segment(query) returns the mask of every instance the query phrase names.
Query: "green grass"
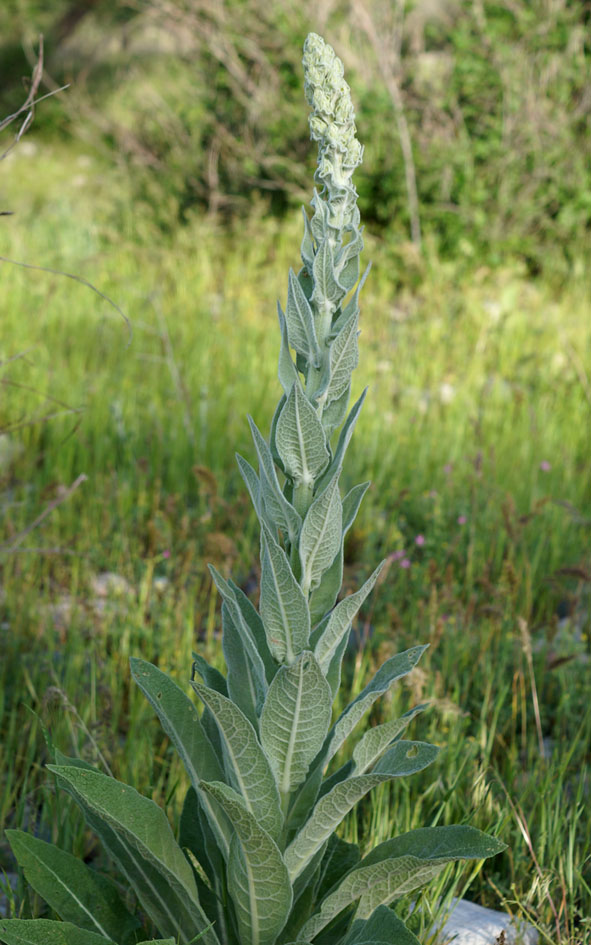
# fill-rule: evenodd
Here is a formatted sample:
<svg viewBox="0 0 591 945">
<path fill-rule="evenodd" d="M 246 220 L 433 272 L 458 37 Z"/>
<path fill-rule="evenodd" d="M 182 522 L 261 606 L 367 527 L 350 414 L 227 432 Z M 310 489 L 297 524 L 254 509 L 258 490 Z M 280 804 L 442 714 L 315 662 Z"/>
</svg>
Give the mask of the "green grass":
<svg viewBox="0 0 591 945">
<path fill-rule="evenodd" d="M 41 721 L 62 750 L 106 762 L 115 775 L 168 805 L 174 820 L 185 776 L 141 695 L 129 685 L 129 655 L 155 660 L 181 680 L 189 676 L 192 647 L 221 666 L 219 603 L 204 565 L 211 560 L 254 592 L 258 535 L 234 459 L 235 449 L 252 459 L 246 412 L 266 431 L 278 396 L 276 298 L 285 296 L 287 267 L 297 266 L 301 218 L 265 219 L 264 209 L 230 233 L 200 219 L 167 242 L 149 245 L 150 220 L 126 204 L 126 183 L 100 162 L 52 147 L 5 162 L 3 172 L 13 216 L 1 224 L 0 255 L 80 274 L 114 299 L 132 321 L 133 342 L 118 314 L 88 289 L 62 277 L 2 265 L 1 427 L 7 429 L 16 455 L 1 471 L 1 745 L 0 818 L 3 826 L 26 825 L 88 857 L 101 857 L 94 841 L 42 769 L 47 757 Z M 349 455 L 348 482 L 374 481 L 347 545 L 346 584 L 353 587 L 385 555 L 391 565 L 355 631 L 369 645 L 350 656 L 345 682 L 354 692 L 382 657 L 419 641 L 432 644 L 420 667 L 379 711 L 399 712 L 428 699 L 433 707 L 413 724 L 413 735 L 444 747 L 436 765 L 395 788 L 378 791 L 346 825 L 346 835 L 374 841 L 415 826 L 466 821 L 502 836 L 511 849 L 479 870 L 468 896 L 495 909 L 503 902 L 541 927 L 542 942 L 578 945 L 591 941 L 591 877 L 589 657 L 591 331 L 588 287 L 574 280 L 566 289 L 528 280 L 518 268 L 460 270 L 426 252 L 426 261 L 400 266 L 404 253 L 369 236 L 366 257 L 375 263 L 364 294 L 357 395 L 367 383 L 371 390 Z M 92 580 L 107 570 L 126 578 L 128 589 L 99 600 Z M 423 917 L 451 890 L 450 876 L 467 877 L 458 869 L 422 895 Z M 11 543 L 55 500 L 56 508 L 11 551 Z M 66 500 L 62 493 L 82 472 L 89 478 Z M 558 625 L 565 610 L 575 611 L 577 621 Z M 0 847 L 0 866 L 10 868 L 8 849 Z"/>
</svg>

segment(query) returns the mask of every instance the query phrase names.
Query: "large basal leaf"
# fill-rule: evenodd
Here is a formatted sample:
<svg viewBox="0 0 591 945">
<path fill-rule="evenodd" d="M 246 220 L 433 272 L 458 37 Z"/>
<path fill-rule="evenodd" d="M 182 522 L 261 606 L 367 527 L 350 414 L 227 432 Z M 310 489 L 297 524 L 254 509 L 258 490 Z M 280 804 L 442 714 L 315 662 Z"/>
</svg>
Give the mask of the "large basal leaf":
<svg viewBox="0 0 591 945">
<path fill-rule="evenodd" d="M 245 808 L 241 798 L 225 784 L 213 783 L 205 787 L 225 810 L 232 822 L 236 832 L 232 847 L 228 870 L 229 891 L 235 908 L 241 939 L 241 945 L 273 945 L 288 917 L 292 902 L 292 891 L 284 861 L 276 844 L 261 826 L 259 821 Z"/>
<path fill-rule="evenodd" d="M 310 630 L 310 616 L 307 601 L 298 582 L 295 577 L 286 554 L 263 524 L 261 532 L 261 572 L 260 609 L 269 648 L 275 659 L 280 663 L 286 662 L 291 663 L 308 645 Z"/>
<path fill-rule="evenodd" d="M 386 750 L 394 739 L 402 733 L 415 716 L 425 709 L 427 705 L 421 705 L 404 714 L 401 718 L 388 721 L 380 725 L 369 728 L 357 744 L 353 752 L 352 760 L 354 764 L 354 775 L 364 774 L 379 758 Z"/>
<path fill-rule="evenodd" d="M 418 646 L 393 656 L 384 663 L 370 682 L 364 688 L 357 698 L 345 709 L 329 733 L 326 746 L 323 755 L 323 764 L 327 765 L 349 735 L 379 697 L 389 690 L 393 683 L 409 673 L 414 668 L 427 646 Z"/>
<path fill-rule="evenodd" d="M 215 717 L 223 742 L 224 750 L 228 764 L 228 772 L 233 785 L 241 796 L 247 809 L 257 820 L 265 831 L 275 839 L 280 835 L 283 825 L 283 818 L 277 786 L 267 758 L 260 745 L 253 727 L 240 710 L 228 699 L 202 685 L 193 683 L 196 692 Z"/>
<path fill-rule="evenodd" d="M 330 836 L 342 821 L 348 812 L 373 788 L 396 777 L 409 775 L 421 770 L 433 761 L 439 749 L 426 743 L 401 741 L 396 743 L 380 761 L 373 773 L 353 778 L 338 784 L 318 801 L 311 815 L 287 849 L 285 855 L 285 860 L 292 882 L 302 871 L 317 851 Z"/>
<path fill-rule="evenodd" d="M 258 726 L 258 719 L 265 697 L 265 689 L 253 667 L 247 651 L 244 646 L 238 629 L 225 602 L 222 606 L 222 645 L 227 671 L 227 682 L 229 695 L 232 700 L 241 710 L 256 730 Z M 215 780 L 221 780 L 219 775 Z"/>
<path fill-rule="evenodd" d="M 285 315 L 289 343 L 304 359 L 318 368 L 321 361 L 321 355 L 315 330 L 313 313 L 302 286 L 291 268 L 289 274 L 288 291 Z"/>
<path fill-rule="evenodd" d="M 196 933 L 203 931 L 203 945 L 220 945 L 201 906 L 191 867 L 175 840 L 166 815 L 153 801 L 140 795 L 132 788 L 101 773 L 78 767 L 49 765 L 48 767 L 82 808 L 89 825 L 97 834 L 132 886 L 144 908 L 162 934 L 178 937 L 180 945 L 188 945 Z"/>
<path fill-rule="evenodd" d="M 331 565 L 340 548 L 342 539 L 342 506 L 338 484 L 338 476 L 334 477 L 323 492 L 314 499 L 307 513 L 300 533 L 299 550 L 302 569 L 301 585 L 305 594 L 318 587 L 323 574 Z"/>
<path fill-rule="evenodd" d="M 325 441 L 324 430 L 315 410 L 304 393 L 298 378 L 294 384 L 279 416 L 276 429 L 276 446 L 286 472 L 294 481 L 312 485 L 328 463 L 330 458 Z"/>
<path fill-rule="evenodd" d="M 276 527 L 280 528 L 289 539 L 292 544 L 296 544 L 301 526 L 301 517 L 284 495 L 279 483 L 271 450 L 269 446 L 252 419 L 249 416 L 249 423 L 259 463 L 261 477 L 260 488 L 260 493 L 265 509 Z"/>
<path fill-rule="evenodd" d="M 162 671 L 145 660 L 130 658 L 132 676 L 155 710 L 165 731 L 177 749 L 192 784 L 198 790 L 201 780 L 217 780 L 223 778 L 223 770 L 212 745 L 203 728 L 197 709 L 185 693 Z M 231 828 L 222 812 L 211 806 L 207 812 L 217 840 L 227 856 L 229 850 Z"/>
<path fill-rule="evenodd" d="M 112 940 L 92 932 L 78 928 L 71 923 L 40 919 L 27 920 L 19 919 L 0 919 L 0 941 L 8 945 L 110 945 Z"/>
<path fill-rule="evenodd" d="M 281 793 L 285 795 L 293 791 L 305 778 L 310 764 L 322 746 L 330 725 L 332 705 L 331 692 L 312 653 L 308 651 L 301 654 L 291 666 L 281 667 L 269 688 L 260 721 L 260 732 L 262 746 L 269 760 Z"/>
<path fill-rule="evenodd" d="M 340 601 L 332 612 L 326 627 L 315 648 L 315 656 L 323 672 L 326 673 L 344 635 L 348 635 L 352 623 L 360 608 L 375 585 L 385 562 L 382 562 L 359 590 Z"/>
<path fill-rule="evenodd" d="M 113 942 L 120 943 L 128 940 L 140 923 L 126 908 L 114 883 L 90 868 L 80 859 L 51 844 L 18 830 L 7 830 L 6 835 L 18 863 L 23 870 L 28 883 L 63 920 L 83 929 L 96 933 Z"/>
<path fill-rule="evenodd" d="M 359 919 L 354 921 L 347 936 L 341 941 L 340 945 L 422 945 L 415 935 L 407 929 L 403 922 L 387 906 L 383 906 L 378 908 L 368 920 Z"/>
</svg>

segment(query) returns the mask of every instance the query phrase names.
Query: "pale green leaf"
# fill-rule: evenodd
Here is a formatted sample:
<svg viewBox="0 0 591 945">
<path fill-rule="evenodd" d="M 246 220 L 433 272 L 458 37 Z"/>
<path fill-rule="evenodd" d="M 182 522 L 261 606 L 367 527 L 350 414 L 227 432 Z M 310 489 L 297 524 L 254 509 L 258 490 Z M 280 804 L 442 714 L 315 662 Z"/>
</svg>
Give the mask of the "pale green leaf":
<svg viewBox="0 0 591 945">
<path fill-rule="evenodd" d="M 31 835 L 18 830 L 7 830 L 6 835 L 19 866 L 23 869 L 26 880 L 62 919 L 84 929 L 97 933 L 112 942 L 127 940 L 140 923 L 125 907 L 114 883 L 90 868 L 79 858 Z"/>
<path fill-rule="evenodd" d="M 218 590 L 229 611 L 234 623 L 239 627 L 242 641 L 246 649 L 259 683 L 262 687 L 266 688 L 267 671 L 261 655 L 261 651 L 249 622 L 246 620 L 234 589 L 210 563 L 209 569 Z"/>
<path fill-rule="evenodd" d="M 283 816 L 281 812 L 279 793 L 268 761 L 259 743 L 254 728 L 236 705 L 230 700 L 204 686 L 193 683 L 196 692 L 215 717 L 223 743 L 224 752 L 227 762 L 227 772 L 232 784 L 243 798 L 246 807 L 258 821 L 263 829 L 274 838 L 278 837 L 283 826 Z"/>
<path fill-rule="evenodd" d="M 423 711 L 426 706 L 422 705 L 414 708 L 401 717 L 368 729 L 355 747 L 352 758 L 355 766 L 354 775 L 360 775 L 366 772 L 379 758 L 389 746 L 391 742 L 401 734 L 416 715 Z"/>
<path fill-rule="evenodd" d="M 371 261 L 366 268 L 359 282 L 351 299 L 343 309 L 341 314 L 333 326 L 333 330 L 336 334 L 353 314 L 359 314 L 359 296 L 367 278 L 371 268 Z"/>
<path fill-rule="evenodd" d="M 330 464 L 318 480 L 317 485 L 317 489 L 322 489 L 329 480 L 341 470 L 345 454 L 349 444 L 367 392 L 367 387 L 362 393 L 352 408 L 342 429 L 339 435 L 334 456 Z"/>
<path fill-rule="evenodd" d="M 288 557 L 263 524 L 261 532 L 261 569 L 260 610 L 270 651 L 277 661 L 291 663 L 308 645 L 310 630 L 310 616 L 306 598 L 292 571 Z"/>
<path fill-rule="evenodd" d="M 137 793 L 134 789 L 103 774 L 86 768 L 49 765 L 48 767 L 81 807 L 89 825 L 100 837 L 108 853 L 115 861 L 134 889 L 144 909 L 154 922 L 161 934 L 178 936 L 180 945 L 188 945 L 197 932 L 204 931 L 203 945 L 220 945 L 214 930 L 208 930 L 210 923 L 201 906 L 191 867 L 175 840 L 166 815 L 153 801 Z"/>
<path fill-rule="evenodd" d="M 302 210 L 304 221 L 304 233 L 301 244 L 301 255 L 302 261 L 308 272 L 312 271 L 314 257 L 315 253 L 314 246 L 314 242 L 310 226 L 310 222 L 305 207 L 302 206 Z"/>
<path fill-rule="evenodd" d="M 301 525 L 301 517 L 284 495 L 278 480 L 274 462 L 269 446 L 252 419 L 248 418 L 259 463 L 261 475 L 261 493 L 265 508 L 275 525 L 280 528 L 289 539 L 292 544 L 296 544 Z"/>
<path fill-rule="evenodd" d="M 410 856 L 405 856 L 395 859 L 386 860 L 368 867 L 360 867 L 353 870 L 323 902 L 319 913 L 313 916 L 303 927 L 302 934 L 307 937 L 313 938 L 346 907 L 359 900 L 356 917 L 367 919 L 378 906 L 388 904 L 425 884 L 434 878 L 445 867 L 445 861 L 433 863 Z"/>
<path fill-rule="evenodd" d="M 325 393 L 327 403 L 337 400 L 348 390 L 351 382 L 351 376 L 358 364 L 359 359 L 358 338 L 358 318 L 355 314 L 344 326 L 330 346 L 330 380 Z"/>
<path fill-rule="evenodd" d="M 350 810 L 373 788 L 396 777 L 408 775 L 421 770 L 433 761 L 439 749 L 425 743 L 398 741 L 380 761 L 373 773 L 352 778 L 338 784 L 318 801 L 311 815 L 287 849 L 285 855 L 285 860 L 292 882 L 302 871 L 315 854 L 328 839 Z"/>
<path fill-rule="evenodd" d="M 0 941 L 8 945 L 110 945 L 111 940 L 93 932 L 81 929 L 70 923 L 41 919 L 0 919 Z"/>
<path fill-rule="evenodd" d="M 277 305 L 281 339 L 278 370 L 278 377 L 286 395 L 288 394 L 293 384 L 297 377 L 297 370 L 289 350 L 289 342 L 285 317 L 280 305 L 278 301 Z"/>
<path fill-rule="evenodd" d="M 276 429 L 276 445 L 286 473 L 297 482 L 312 485 L 328 463 L 330 456 L 326 445 L 324 431 L 315 409 L 305 395 L 298 378 L 294 384 L 279 416 Z"/>
<path fill-rule="evenodd" d="M 330 725 L 332 705 L 331 692 L 312 653 L 307 650 L 290 666 L 281 667 L 269 688 L 260 721 L 261 742 L 276 778 L 280 793 L 289 794 L 305 779 L 309 766 L 322 746 Z"/>
<path fill-rule="evenodd" d="M 132 676 L 156 712 L 164 730 L 176 747 L 193 786 L 198 789 L 201 780 L 217 780 L 224 776 L 213 746 L 203 728 L 197 709 L 185 693 L 162 671 L 148 662 L 137 658 L 131 658 L 130 662 Z M 224 816 L 218 811 L 211 809 L 208 813 L 218 842 L 227 855 L 231 833 L 231 829 Z"/>
<path fill-rule="evenodd" d="M 332 612 L 326 627 L 315 648 L 315 656 L 323 672 L 326 673 L 344 635 L 348 635 L 353 620 L 356 616 L 360 608 L 373 588 L 385 563 L 383 561 L 359 590 L 340 601 Z"/>
<path fill-rule="evenodd" d="M 357 698 L 344 710 L 328 735 L 326 749 L 324 753 L 324 765 L 330 761 L 359 722 L 379 697 L 389 690 L 393 683 L 410 672 L 414 668 L 427 646 L 418 646 L 391 657 L 384 663 L 370 682 L 364 688 Z"/>
<path fill-rule="evenodd" d="M 321 306 L 325 301 L 333 305 L 343 297 L 343 291 L 336 280 L 334 270 L 334 260 L 329 236 L 325 236 L 320 242 L 313 263 L 314 292 L 312 298 L 317 306 Z"/>
<path fill-rule="evenodd" d="M 362 501 L 371 483 L 367 481 L 353 487 L 343 498 L 343 533 L 346 534 L 354 522 L 359 510 Z"/>
<path fill-rule="evenodd" d="M 277 666 L 268 648 L 265 630 L 261 617 L 248 597 L 240 587 L 230 578 L 228 582 L 240 611 L 243 620 L 246 624 L 255 643 L 258 653 L 261 658 L 267 683 L 271 682 L 277 670 Z"/>
<path fill-rule="evenodd" d="M 323 573 L 329 568 L 340 548 L 342 539 L 342 506 L 338 484 L 338 476 L 335 476 L 322 493 L 316 496 L 307 512 L 300 534 L 299 551 L 302 570 L 301 586 L 305 594 L 318 587 Z"/>
<path fill-rule="evenodd" d="M 350 397 L 350 384 L 340 397 L 324 406 L 322 414 L 322 425 L 325 432 L 326 440 L 329 441 L 335 432 L 341 425 L 346 416 Z M 330 478 L 330 473 L 326 478 Z"/>
<path fill-rule="evenodd" d="M 259 520 L 263 517 L 263 507 L 261 499 L 261 486 L 259 478 L 253 467 L 240 454 L 235 453 L 240 472 L 247 488 L 254 508 Z"/>
<path fill-rule="evenodd" d="M 321 356 L 315 329 L 312 310 L 301 285 L 292 269 L 290 269 L 289 274 L 288 292 L 285 313 L 285 318 L 290 346 L 310 363 L 316 367 L 320 366 Z"/>
<path fill-rule="evenodd" d="M 258 719 L 265 697 L 265 689 L 253 667 L 247 651 L 243 644 L 242 638 L 225 601 L 222 606 L 222 645 L 227 671 L 228 694 L 232 700 L 241 710 L 256 730 L 258 726 Z M 221 780 L 220 774 L 214 780 Z"/>
<path fill-rule="evenodd" d="M 431 860 L 440 859 L 448 860 L 471 859 L 483 859 L 496 855 L 506 849 L 506 844 L 497 838 L 485 834 L 476 828 L 466 825 L 453 825 L 415 829 L 385 841 L 373 848 L 363 860 L 361 865 L 366 866 L 379 862 L 384 859 L 409 855 Z"/>
<path fill-rule="evenodd" d="M 316 625 L 334 606 L 343 582 L 344 546 L 345 541 L 341 540 L 339 549 L 331 565 L 324 573 L 317 588 L 311 593 L 309 601 L 310 615 L 312 625 Z M 311 641 L 310 647 L 314 646 Z"/>
<path fill-rule="evenodd" d="M 234 826 L 236 834 L 232 847 L 228 871 L 229 891 L 235 907 L 242 945 L 273 945 L 287 920 L 292 902 L 292 891 L 284 861 L 275 842 L 262 827 L 258 819 L 246 809 L 241 798 L 225 784 L 213 783 L 206 786 L 206 790 L 224 807 Z"/>
</svg>

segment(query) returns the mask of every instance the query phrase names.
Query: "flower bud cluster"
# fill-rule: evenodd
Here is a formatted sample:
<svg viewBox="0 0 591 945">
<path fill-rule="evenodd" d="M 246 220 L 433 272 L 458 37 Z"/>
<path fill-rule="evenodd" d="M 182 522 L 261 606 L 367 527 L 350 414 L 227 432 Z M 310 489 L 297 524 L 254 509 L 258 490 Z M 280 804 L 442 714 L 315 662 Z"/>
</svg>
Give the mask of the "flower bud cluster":
<svg viewBox="0 0 591 945">
<path fill-rule="evenodd" d="M 363 148 L 356 136 L 355 115 L 349 86 L 345 80 L 343 64 L 334 51 L 318 34 L 311 33 L 305 42 L 303 62 L 305 77 L 305 94 L 312 111 L 309 120 L 312 139 L 317 141 L 319 146 L 318 161 L 315 179 L 321 191 L 321 196 L 328 201 L 331 217 L 330 224 L 339 230 L 350 227 L 353 218 L 357 195 L 351 179 L 354 170 L 362 162 Z"/>
</svg>

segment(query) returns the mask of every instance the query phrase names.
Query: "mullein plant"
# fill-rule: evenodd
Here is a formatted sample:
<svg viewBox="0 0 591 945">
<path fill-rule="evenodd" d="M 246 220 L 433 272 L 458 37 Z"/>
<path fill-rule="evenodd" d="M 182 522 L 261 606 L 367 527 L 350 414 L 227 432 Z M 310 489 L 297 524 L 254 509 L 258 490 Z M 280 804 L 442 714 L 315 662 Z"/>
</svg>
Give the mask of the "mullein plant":
<svg viewBox="0 0 591 945">
<path fill-rule="evenodd" d="M 320 36 L 311 33 L 304 46 L 305 93 L 312 110 L 309 128 L 319 147 L 311 216 L 305 212 L 300 271 L 290 271 L 285 309 L 278 308 L 280 334 L 279 377 L 283 390 L 267 440 L 251 420 L 258 471 L 240 455 L 237 460 L 260 523 L 261 586 L 258 611 L 236 583 L 211 569 L 221 600 L 226 676 L 195 654 L 191 696 L 157 667 L 133 658 L 131 671 L 182 758 L 190 782 L 176 839 L 165 812 L 148 798 L 81 761 L 56 753 L 50 769 L 61 787 L 71 794 L 137 900 L 138 910 L 130 912 L 115 883 L 64 851 L 20 831 L 8 831 L 9 842 L 28 882 L 62 920 L 0 919 L 0 939 L 7 945 L 123 945 L 145 941 L 148 926 L 162 945 L 289 945 L 408 945 L 419 942 L 389 906 L 422 886 L 454 860 L 490 857 L 505 846 L 468 825 L 418 829 L 385 841 L 365 855 L 337 834 L 346 816 L 371 789 L 424 769 L 437 757 L 437 747 L 402 737 L 420 707 L 364 731 L 341 768 L 332 762 L 379 698 L 416 665 L 425 648 L 419 645 L 388 659 L 356 698 L 333 721 L 333 709 L 352 623 L 379 578 L 380 565 L 358 591 L 338 601 L 343 575 L 343 545 L 369 483 L 359 484 L 342 497 L 339 482 L 345 456 L 365 395 L 348 411 L 352 373 L 358 362 L 360 255 L 363 244 L 352 174 L 363 159 L 342 62 Z"/>
</svg>

